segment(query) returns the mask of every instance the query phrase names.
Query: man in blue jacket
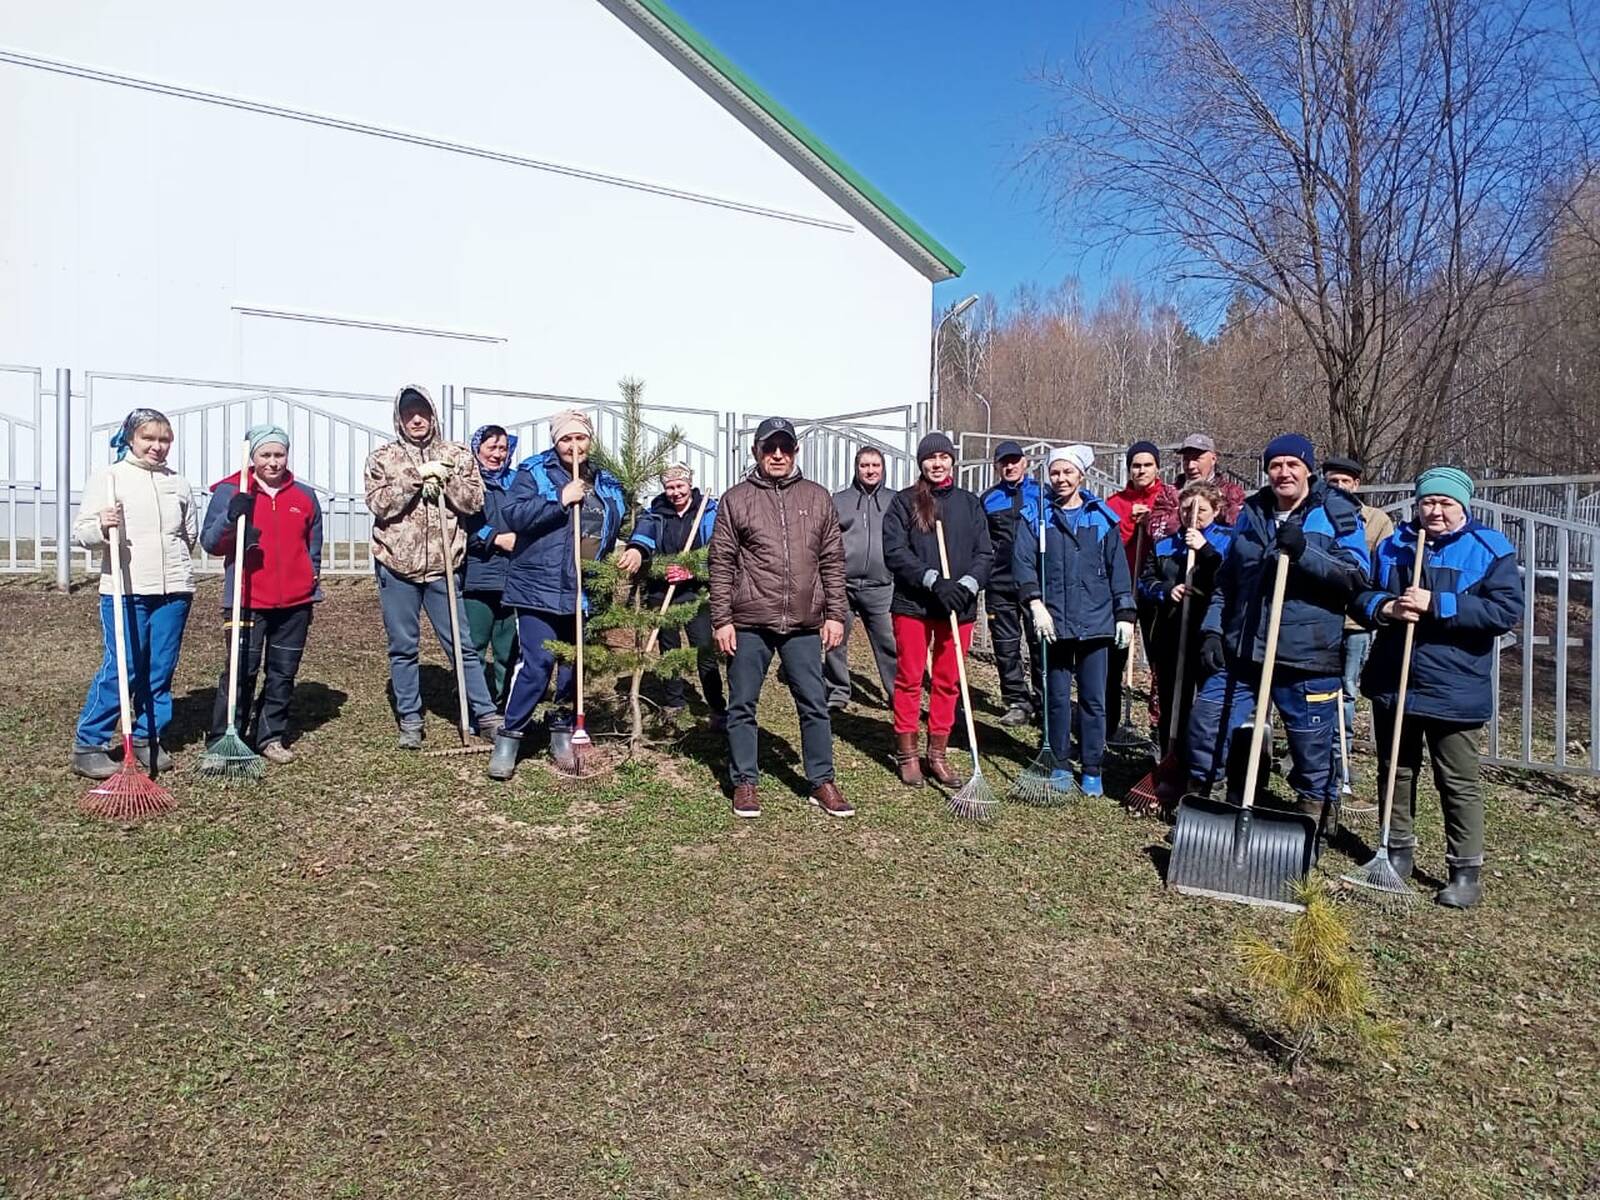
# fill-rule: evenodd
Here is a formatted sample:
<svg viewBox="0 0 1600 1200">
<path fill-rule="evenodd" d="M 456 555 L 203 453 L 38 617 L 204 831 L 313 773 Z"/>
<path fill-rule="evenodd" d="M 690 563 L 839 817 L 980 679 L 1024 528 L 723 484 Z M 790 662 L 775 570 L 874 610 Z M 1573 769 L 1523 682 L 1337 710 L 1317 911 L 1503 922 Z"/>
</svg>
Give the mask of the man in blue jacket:
<svg viewBox="0 0 1600 1200">
<path fill-rule="evenodd" d="M 1270 483 L 1246 500 L 1236 519 L 1234 536 L 1219 571 L 1203 624 L 1202 669 L 1207 674 L 1197 693 L 1187 735 L 1192 789 L 1207 794 L 1227 768 L 1234 730 L 1252 721 L 1265 648 L 1278 553 L 1287 554 L 1290 563 L 1270 698 L 1285 724 L 1292 764 L 1288 777 L 1300 811 L 1314 818 L 1322 831 L 1325 803 L 1335 794 L 1333 742 L 1341 687 L 1343 619 L 1346 607 L 1367 585 L 1367 555 L 1359 504 L 1347 494 L 1314 479 L 1315 457 L 1311 441 L 1291 432 L 1271 440 L 1262 457 Z"/>
<path fill-rule="evenodd" d="M 1471 518 L 1469 507 L 1475 485 L 1463 471 L 1436 466 L 1417 478 L 1417 521 L 1403 525 L 1377 546 L 1373 556 L 1373 582 L 1352 607 L 1361 620 L 1379 630 L 1362 678 L 1362 692 L 1372 701 L 1381 779 L 1387 775 L 1406 625 L 1416 627 L 1408 682 L 1390 833 L 1390 862 L 1403 879 L 1412 874 L 1416 842 L 1414 818 L 1423 744 L 1427 746 L 1444 816 L 1449 883 L 1434 896 L 1439 905 L 1470 908 L 1481 900 L 1480 874 L 1484 856 L 1484 807 L 1479 784 L 1478 732 L 1493 713 L 1493 644 L 1524 619 L 1524 596 L 1515 549 L 1504 536 Z M 1421 586 L 1412 587 L 1417 548 L 1417 522 L 1428 533 Z"/>
<path fill-rule="evenodd" d="M 1041 499 L 1040 486 L 1031 472 L 1031 464 L 1018 443 L 1007 439 L 995 447 L 995 469 L 999 480 L 979 497 L 988 523 L 994 566 L 984 597 L 1003 704 L 1007 707 L 1000 723 L 1009 726 L 1023 725 L 1034 717 L 1034 696 L 1041 688 L 1038 663 L 1034 661 L 1035 633 L 1029 612 L 1020 595 L 1024 581 L 1013 577 L 1013 544 L 1018 537 L 1034 537 L 1036 549 L 1037 531 L 1031 520 L 1024 522 L 1022 513 L 1039 514 Z M 1031 670 L 1023 670 L 1023 643 L 1026 641 Z"/>
</svg>

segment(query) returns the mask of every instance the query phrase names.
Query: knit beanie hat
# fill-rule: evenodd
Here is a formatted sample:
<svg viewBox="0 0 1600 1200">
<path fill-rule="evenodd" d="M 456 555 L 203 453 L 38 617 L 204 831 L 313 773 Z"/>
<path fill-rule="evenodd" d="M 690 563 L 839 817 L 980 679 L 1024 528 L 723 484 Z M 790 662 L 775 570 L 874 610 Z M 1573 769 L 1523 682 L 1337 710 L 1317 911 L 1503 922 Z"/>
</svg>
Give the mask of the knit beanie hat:
<svg viewBox="0 0 1600 1200">
<path fill-rule="evenodd" d="M 1267 444 L 1262 457 L 1262 463 L 1264 470 L 1274 458 L 1286 456 L 1295 457 L 1304 463 L 1309 470 L 1315 470 L 1315 454 L 1313 444 L 1309 438 L 1297 433 L 1283 433 L 1274 438 Z"/>
<path fill-rule="evenodd" d="M 575 409 L 567 409 L 553 414 L 550 419 L 551 443 L 558 442 L 566 435 L 579 432 L 593 436 L 593 426 L 589 417 L 584 413 Z"/>
<path fill-rule="evenodd" d="M 1094 459 L 1093 449 L 1083 444 L 1074 444 L 1069 446 L 1053 449 L 1050 454 L 1047 465 L 1052 465 L 1059 461 L 1071 462 L 1082 473 L 1086 473 Z"/>
<path fill-rule="evenodd" d="M 281 427 L 270 423 L 262 423 L 248 429 L 245 436 L 250 445 L 252 455 L 264 446 L 275 444 L 282 446 L 287 453 L 290 445 L 289 433 Z"/>
<path fill-rule="evenodd" d="M 941 453 L 949 455 L 953 460 L 956 456 L 954 446 L 948 436 L 941 432 L 936 431 L 928 434 L 921 439 L 917 448 L 917 460 L 919 464 L 935 454 Z"/>
<path fill-rule="evenodd" d="M 1416 481 L 1415 496 L 1419 499 L 1428 496 L 1444 496 L 1454 499 L 1465 508 L 1469 507 L 1475 491 L 1474 481 L 1462 470 L 1447 466 L 1437 466 L 1424 471 Z"/>
<path fill-rule="evenodd" d="M 1147 453 L 1153 456 L 1158 467 L 1161 461 L 1159 449 L 1154 442 L 1147 440 L 1139 440 L 1129 446 L 1126 455 L 1127 465 L 1131 467 L 1134 458 L 1141 453 Z"/>
</svg>

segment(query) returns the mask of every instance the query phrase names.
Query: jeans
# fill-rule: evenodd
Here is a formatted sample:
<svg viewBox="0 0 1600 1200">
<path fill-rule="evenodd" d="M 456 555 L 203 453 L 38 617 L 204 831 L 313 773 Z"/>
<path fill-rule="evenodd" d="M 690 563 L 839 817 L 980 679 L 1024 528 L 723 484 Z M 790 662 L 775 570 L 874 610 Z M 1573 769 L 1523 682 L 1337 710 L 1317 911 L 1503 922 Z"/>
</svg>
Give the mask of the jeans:
<svg viewBox="0 0 1600 1200">
<path fill-rule="evenodd" d="M 843 705 L 851 700 L 851 683 L 849 670 L 848 643 L 855 617 L 859 617 L 866 630 L 886 700 L 892 697 L 896 672 L 896 639 L 890 608 L 893 597 L 893 584 L 847 583 L 847 600 L 853 617 L 845 622 L 845 642 L 827 654 L 825 666 L 829 705 Z"/>
<path fill-rule="evenodd" d="M 485 680 L 496 703 L 503 703 L 507 696 L 509 678 L 517 660 L 517 616 L 515 611 L 503 603 L 500 592 L 473 592 L 463 594 L 472 643 L 484 666 Z"/>
<path fill-rule="evenodd" d="M 713 713 L 724 713 L 726 706 L 720 663 L 716 652 L 708 607 L 701 607 L 682 629 L 660 629 L 658 642 L 663 654 L 678 649 L 686 643 L 696 649 L 696 671 L 706 703 Z M 686 680 L 681 674 L 664 678 L 663 691 L 667 707 L 680 708 L 685 706 L 687 697 Z M 693 596 L 684 602 L 701 605 L 703 597 Z"/>
<path fill-rule="evenodd" d="M 1050 749 L 1060 762 L 1068 762 L 1074 731 L 1073 681 L 1077 682 L 1077 735 L 1084 775 L 1100 775 L 1104 760 L 1107 729 L 1107 681 L 1112 643 L 1108 638 L 1082 641 L 1059 641 L 1047 645 L 1045 657 L 1047 709 Z"/>
<path fill-rule="evenodd" d="M 375 565 L 381 609 L 387 637 L 390 676 L 398 721 L 402 728 L 420 728 L 423 723 L 419 660 L 420 618 L 424 609 L 454 673 L 454 647 L 450 638 L 450 617 L 446 579 L 441 578 L 424 583 L 402 578 L 380 563 Z M 474 728 L 497 710 L 486 684 L 479 652 L 463 637 L 462 653 L 469 711 Z M 464 633 L 469 630 L 468 617 L 458 589 L 456 621 Z"/>
<path fill-rule="evenodd" d="M 985 597 L 985 610 L 989 620 L 992 650 L 999 678 L 1002 703 L 1007 707 L 1036 708 L 1035 696 L 1042 688 L 1036 635 L 1031 614 L 1022 604 L 1017 591 L 989 588 Z M 1023 655 L 1026 651 L 1028 666 L 1025 671 Z"/>
<path fill-rule="evenodd" d="M 1279 667 L 1274 675 L 1270 701 L 1282 717 L 1291 757 L 1290 786 L 1299 798 L 1325 803 L 1336 791 L 1335 773 L 1336 709 L 1342 691 L 1336 676 Z M 1209 791 L 1219 776 L 1226 776 L 1235 731 L 1253 721 L 1260 665 L 1230 661 L 1229 667 L 1204 679 L 1197 691 L 1188 729 L 1188 765 L 1196 790 Z"/>
<path fill-rule="evenodd" d="M 550 640 L 572 644 L 576 636 L 576 616 L 572 613 L 561 614 L 531 609 L 517 609 L 521 656 L 512 673 L 505 713 L 505 728 L 508 733 L 524 732 L 536 706 L 545 698 L 553 672 L 556 677 L 554 704 L 561 706 L 549 719 L 550 727 L 566 729 L 574 725 L 570 706 L 576 695 L 575 664 L 561 663 L 558 669 L 556 656 L 544 645 Z"/>
<path fill-rule="evenodd" d="M 297 671 L 302 660 L 314 608 L 308 603 L 288 608 L 250 610 L 242 614 L 247 624 L 241 635 L 236 717 L 240 735 L 257 748 L 283 740 L 289 725 L 289 713 Z M 227 733 L 228 686 L 230 672 L 226 664 L 220 675 L 209 735 L 213 741 Z M 265 667 L 260 709 L 252 732 L 251 719 L 257 676 Z M 229 642 L 229 620 L 224 621 L 224 643 Z"/>
<path fill-rule="evenodd" d="M 957 655 L 948 617 L 926 618 L 902 614 L 893 614 L 898 666 L 892 698 L 894 732 L 916 734 L 920 724 L 923 677 L 927 662 L 930 641 L 932 645 L 932 667 L 928 717 L 929 734 L 948 737 L 954 727 L 957 703 L 960 693 Z M 973 621 L 959 625 L 962 654 L 969 650 L 974 628 Z"/>
<path fill-rule="evenodd" d="M 170 723 L 172 714 L 171 687 L 193 594 L 189 593 L 162 595 L 133 595 L 123 597 L 133 737 L 154 744 Z M 103 660 L 89 687 L 74 733 L 78 748 L 106 748 L 119 730 L 120 710 L 113 597 L 101 595 L 100 610 L 103 638 Z"/>
<path fill-rule="evenodd" d="M 1342 683 L 1346 741 L 1348 745 L 1353 739 L 1360 675 L 1371 648 L 1373 633 L 1367 630 L 1347 630 L 1343 633 L 1343 676 Z"/>
<path fill-rule="evenodd" d="M 758 779 L 758 729 L 755 713 L 761 690 L 774 653 L 781 657 L 783 676 L 794 698 L 800 722 L 804 771 L 812 790 L 833 780 L 832 730 L 825 696 L 820 633 L 814 630 L 783 634 L 763 629 L 738 629 L 735 653 L 727 666 L 730 697 L 726 723 L 731 763 L 731 777 L 734 784 L 755 784 Z"/>
<path fill-rule="evenodd" d="M 1479 782 L 1480 764 L 1478 746 L 1479 725 L 1450 722 L 1408 713 L 1403 724 L 1390 833 L 1391 848 L 1415 847 L 1414 823 L 1422 750 L 1426 743 L 1444 819 L 1447 864 L 1458 867 L 1481 866 L 1485 856 L 1485 809 Z M 1379 779 L 1386 779 L 1393 728 L 1393 708 L 1374 705 L 1373 714 L 1379 757 Z"/>
</svg>

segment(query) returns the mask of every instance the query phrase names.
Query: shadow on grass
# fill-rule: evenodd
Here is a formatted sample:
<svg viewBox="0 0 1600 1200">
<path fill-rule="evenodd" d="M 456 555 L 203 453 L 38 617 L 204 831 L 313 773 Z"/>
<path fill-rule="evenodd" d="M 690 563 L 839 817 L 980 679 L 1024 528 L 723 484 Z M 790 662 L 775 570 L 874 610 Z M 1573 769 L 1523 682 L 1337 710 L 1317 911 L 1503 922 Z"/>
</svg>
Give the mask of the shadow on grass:
<svg viewBox="0 0 1600 1200">
<path fill-rule="evenodd" d="M 348 693 L 316 681 L 296 683 L 290 709 L 289 729 L 286 743 L 291 744 L 300 737 L 338 719 L 344 704 L 349 698 Z M 218 689 L 214 687 L 190 690 L 186 695 L 174 697 L 172 721 L 163 737 L 163 744 L 170 750 L 179 750 L 192 745 L 202 745 L 207 742 Z M 250 730 L 260 701 L 258 688 L 253 714 L 241 715 L 240 724 Z"/>
</svg>

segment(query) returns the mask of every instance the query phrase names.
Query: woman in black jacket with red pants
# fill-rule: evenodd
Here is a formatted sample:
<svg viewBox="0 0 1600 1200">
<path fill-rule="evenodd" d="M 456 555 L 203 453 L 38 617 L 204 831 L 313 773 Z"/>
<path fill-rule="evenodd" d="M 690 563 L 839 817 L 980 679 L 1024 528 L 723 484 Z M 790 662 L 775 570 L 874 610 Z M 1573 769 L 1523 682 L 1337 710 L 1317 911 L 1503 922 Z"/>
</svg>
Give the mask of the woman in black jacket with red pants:
<svg viewBox="0 0 1600 1200">
<path fill-rule="evenodd" d="M 897 763 L 903 784 L 919 787 L 923 782 L 917 751 L 925 664 L 932 644 L 932 678 L 928 714 L 926 771 L 941 784 L 957 786 L 962 782 L 946 760 L 949 739 L 954 724 L 959 687 L 956 649 L 950 626 L 950 613 L 957 617 L 963 655 L 970 647 L 979 591 L 988 583 L 993 557 L 987 520 L 977 495 L 954 485 L 955 452 L 947 436 L 932 432 L 918 444 L 919 480 L 893 497 L 882 523 L 883 560 L 895 579 L 891 607 L 897 658 L 893 703 Z M 949 563 L 948 573 L 942 568 L 936 526 L 942 524 Z"/>
</svg>

